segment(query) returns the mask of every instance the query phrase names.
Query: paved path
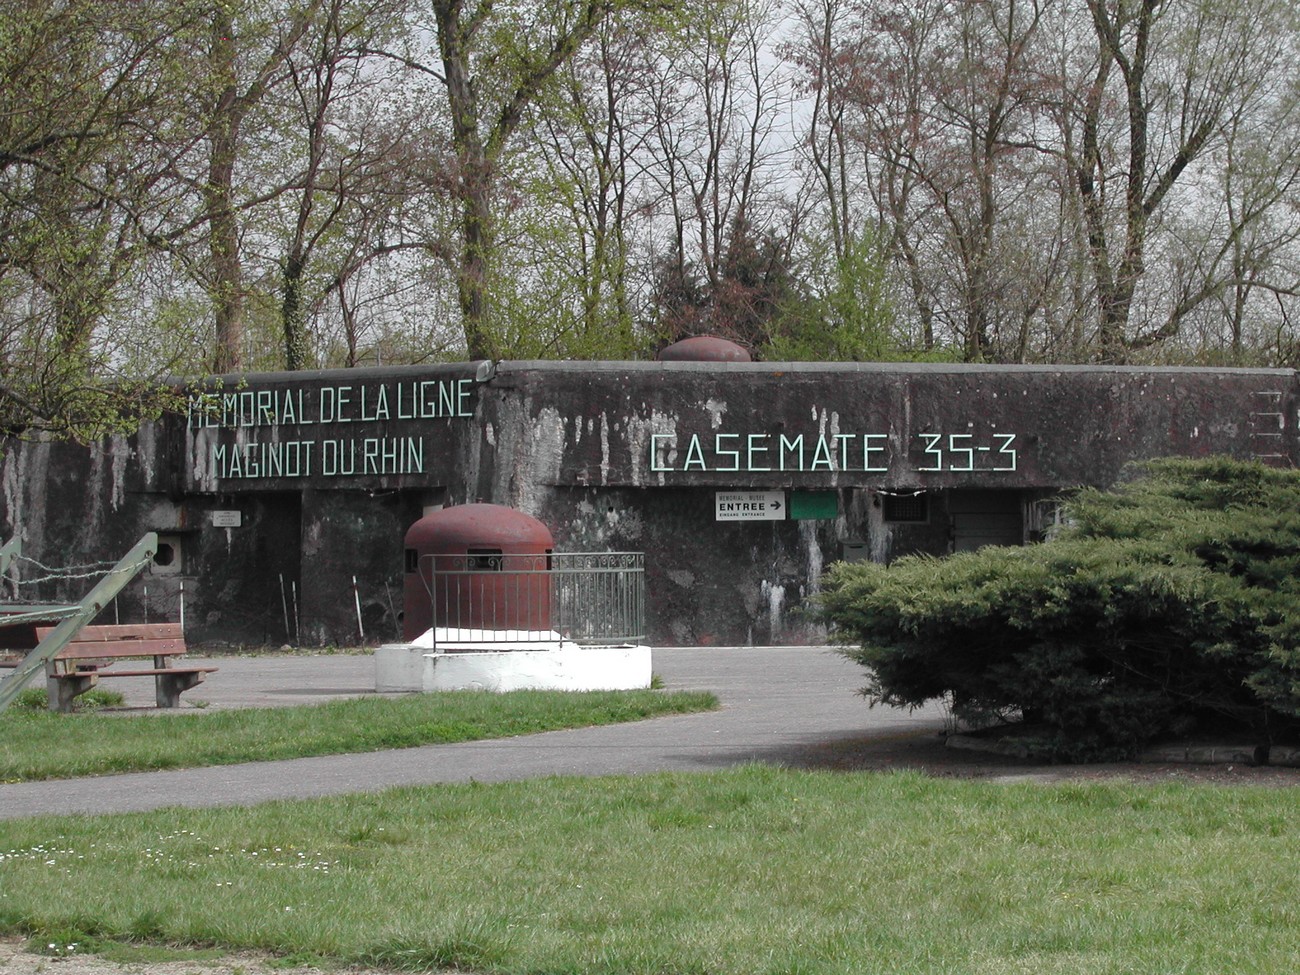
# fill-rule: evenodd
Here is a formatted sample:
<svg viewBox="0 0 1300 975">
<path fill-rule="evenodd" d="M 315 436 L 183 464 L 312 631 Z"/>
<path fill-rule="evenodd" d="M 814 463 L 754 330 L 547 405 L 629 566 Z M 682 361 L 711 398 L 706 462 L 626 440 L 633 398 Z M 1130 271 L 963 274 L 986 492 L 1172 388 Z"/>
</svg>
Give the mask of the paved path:
<svg viewBox="0 0 1300 975">
<path fill-rule="evenodd" d="M 824 648 L 670 648 L 654 650 L 653 667 L 668 689 L 712 690 L 723 703 L 718 712 L 658 718 L 630 724 L 546 733 L 500 740 L 196 769 L 0 785 L 0 820 L 53 813 L 101 813 L 150 810 L 170 806 L 190 807 L 248 805 L 278 799 L 334 795 L 396 786 L 470 781 L 502 781 L 552 775 L 639 774 L 662 770 L 704 770 L 749 762 L 797 763 L 811 751 L 833 748 L 836 743 L 933 736 L 943 724 L 937 708 L 913 713 L 868 707 L 856 691 L 862 681 L 861 668 Z M 217 708 L 305 703 L 374 693 L 374 666 L 370 656 L 281 656 L 215 659 L 220 671 L 185 696 Z M 114 683 L 129 694 L 127 703 L 151 703 L 152 683 L 129 680 Z"/>
</svg>

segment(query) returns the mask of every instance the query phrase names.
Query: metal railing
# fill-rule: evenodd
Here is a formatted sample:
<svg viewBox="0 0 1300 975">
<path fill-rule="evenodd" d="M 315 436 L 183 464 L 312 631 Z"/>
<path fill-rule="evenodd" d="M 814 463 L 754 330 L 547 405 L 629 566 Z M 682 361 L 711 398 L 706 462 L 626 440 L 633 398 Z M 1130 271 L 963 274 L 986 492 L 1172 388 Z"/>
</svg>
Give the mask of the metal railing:
<svg viewBox="0 0 1300 975">
<path fill-rule="evenodd" d="M 420 572 L 431 598 L 435 648 L 479 650 L 518 645 L 537 648 L 569 642 L 585 646 L 625 646 L 645 643 L 644 553 L 635 552 L 522 554 L 472 552 L 466 555 L 423 555 L 420 560 Z"/>
</svg>

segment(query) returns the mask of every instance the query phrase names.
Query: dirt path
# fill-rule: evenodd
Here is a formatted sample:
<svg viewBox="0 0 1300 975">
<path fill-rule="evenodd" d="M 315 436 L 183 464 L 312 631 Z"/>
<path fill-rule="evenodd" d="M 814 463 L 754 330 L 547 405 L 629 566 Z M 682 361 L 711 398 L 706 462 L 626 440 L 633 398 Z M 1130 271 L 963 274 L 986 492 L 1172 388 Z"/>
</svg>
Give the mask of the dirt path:
<svg viewBox="0 0 1300 975">
<path fill-rule="evenodd" d="M 128 962 L 110 961 L 93 955 L 73 954 L 54 956 L 33 953 L 25 949 L 23 939 L 0 937 L 0 975 L 323 975 L 323 970 L 311 967 L 286 968 L 275 965 L 265 956 L 246 953 L 232 953 L 217 959 L 208 959 L 198 955 L 191 959 L 162 962 Z M 360 970 L 352 969 L 348 975 L 365 975 Z"/>
<path fill-rule="evenodd" d="M 840 738 L 806 746 L 781 757 L 786 765 L 842 771 L 882 771 L 912 769 L 940 778 L 962 778 L 1001 782 L 1036 782 L 1046 784 L 1057 782 L 1118 780 L 1145 783 L 1172 782 L 1229 786 L 1300 787 L 1300 768 L 1226 763 L 1213 764 L 1122 762 L 1079 765 L 1055 765 L 983 752 L 947 747 L 939 734 L 913 734 L 889 737 L 869 736 Z"/>
</svg>

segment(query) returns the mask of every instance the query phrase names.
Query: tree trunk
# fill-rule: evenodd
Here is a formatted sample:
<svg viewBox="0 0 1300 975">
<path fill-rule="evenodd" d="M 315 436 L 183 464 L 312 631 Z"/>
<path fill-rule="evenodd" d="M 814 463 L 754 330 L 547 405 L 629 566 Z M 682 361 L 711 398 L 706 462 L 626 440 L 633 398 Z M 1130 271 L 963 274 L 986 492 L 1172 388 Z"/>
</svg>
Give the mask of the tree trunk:
<svg viewBox="0 0 1300 975">
<path fill-rule="evenodd" d="M 204 194 L 209 223 L 209 252 L 212 263 L 211 293 L 214 306 L 215 340 L 213 368 L 219 374 L 235 371 L 243 366 L 244 317 L 242 277 L 237 221 L 233 206 L 233 178 L 240 124 L 240 108 L 236 86 L 233 18 L 225 6 L 216 4 L 213 12 L 211 57 L 214 76 L 222 81 L 210 128 L 210 152 L 208 178 Z"/>
<path fill-rule="evenodd" d="M 309 356 L 306 331 L 305 316 L 302 306 L 303 277 L 305 268 L 305 260 L 299 250 L 295 249 L 287 258 L 283 273 L 282 289 L 282 323 L 285 345 L 285 368 L 291 372 L 307 368 Z"/>
<path fill-rule="evenodd" d="M 490 202 L 485 180 L 472 180 L 473 185 L 464 186 L 463 213 L 463 247 L 457 277 L 458 294 L 468 359 L 498 359 L 497 343 L 489 325 L 489 285 L 488 281 L 491 233 Z"/>
</svg>

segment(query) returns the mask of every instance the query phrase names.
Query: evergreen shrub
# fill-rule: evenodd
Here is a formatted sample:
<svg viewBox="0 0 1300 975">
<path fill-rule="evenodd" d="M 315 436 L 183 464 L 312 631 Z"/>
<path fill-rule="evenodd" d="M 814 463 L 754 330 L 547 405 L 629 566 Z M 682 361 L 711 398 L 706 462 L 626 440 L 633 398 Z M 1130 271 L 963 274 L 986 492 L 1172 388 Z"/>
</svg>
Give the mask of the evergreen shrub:
<svg viewBox="0 0 1300 975">
<path fill-rule="evenodd" d="M 1140 466 L 1133 477 L 1112 491 L 1084 490 L 1065 503 L 1066 527 L 1044 544 L 1021 548 L 993 547 L 943 558 L 911 556 L 886 564 L 838 564 L 829 572 L 820 602 L 846 655 L 870 669 L 866 695 L 874 702 L 911 707 L 947 696 L 958 719 L 969 722 L 1021 719 L 1026 729 L 1039 729 L 1030 745 L 1040 756 L 1069 762 L 1129 757 L 1155 738 L 1193 730 L 1249 732 L 1257 745 L 1295 738 L 1300 716 L 1300 473 L 1222 459 L 1163 459 Z"/>
</svg>

